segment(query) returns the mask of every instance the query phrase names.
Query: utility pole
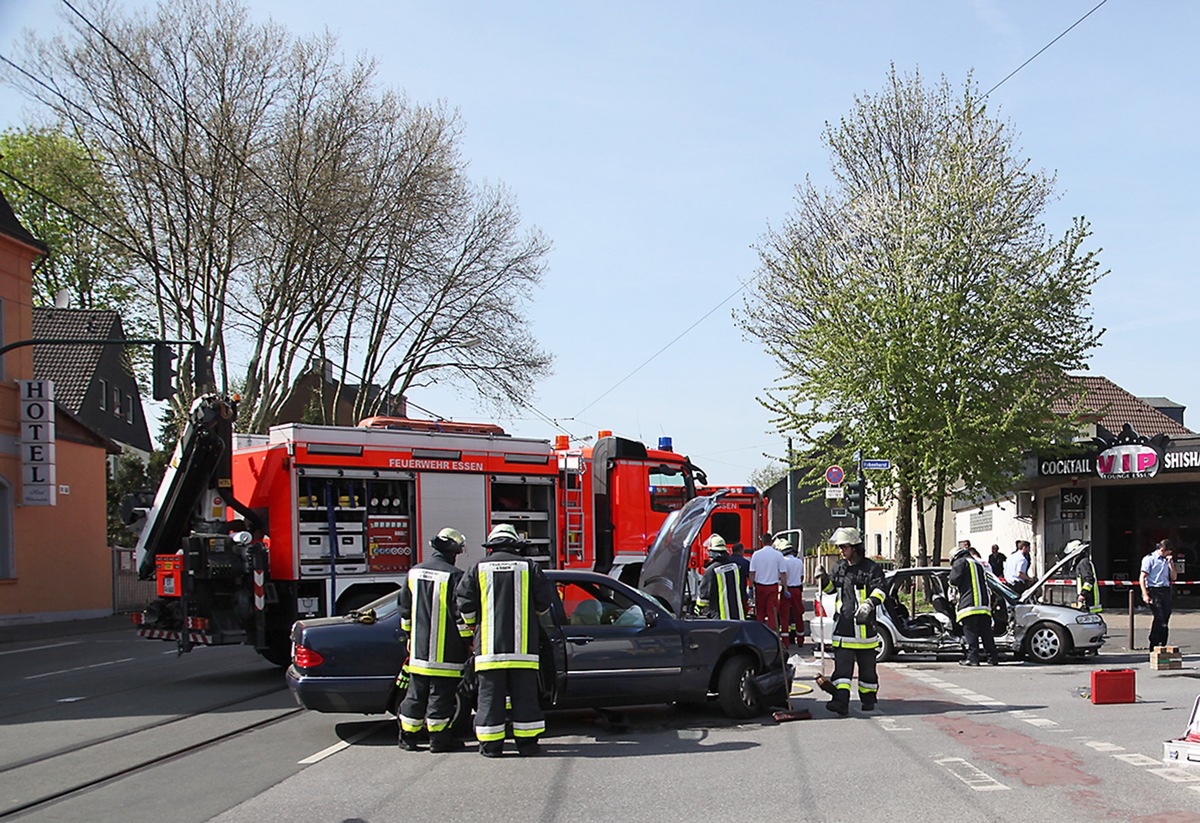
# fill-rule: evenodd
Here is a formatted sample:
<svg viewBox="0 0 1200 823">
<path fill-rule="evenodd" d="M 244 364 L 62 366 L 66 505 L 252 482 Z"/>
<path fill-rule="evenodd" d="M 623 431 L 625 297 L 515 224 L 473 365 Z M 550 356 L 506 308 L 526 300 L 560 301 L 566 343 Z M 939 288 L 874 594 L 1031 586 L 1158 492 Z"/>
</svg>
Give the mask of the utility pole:
<svg viewBox="0 0 1200 823">
<path fill-rule="evenodd" d="M 788 462 L 786 479 L 787 491 L 787 530 L 795 529 L 794 518 L 793 498 L 795 491 L 794 465 L 793 456 L 793 441 L 791 437 L 787 437 L 787 448 Z"/>
</svg>

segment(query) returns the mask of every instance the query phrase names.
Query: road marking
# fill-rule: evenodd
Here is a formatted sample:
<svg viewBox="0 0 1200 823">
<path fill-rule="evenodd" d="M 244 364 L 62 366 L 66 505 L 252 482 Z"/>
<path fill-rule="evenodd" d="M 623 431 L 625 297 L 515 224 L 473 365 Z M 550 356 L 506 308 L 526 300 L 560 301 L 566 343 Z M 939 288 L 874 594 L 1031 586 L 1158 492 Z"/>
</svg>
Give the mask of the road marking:
<svg viewBox="0 0 1200 823">
<path fill-rule="evenodd" d="M 1112 743 L 1097 741 L 1088 741 L 1085 745 L 1099 752 L 1110 752 L 1125 751 L 1124 747 Z"/>
<path fill-rule="evenodd" d="M 970 689 L 952 686 L 943 687 L 943 690 L 956 695 L 967 696 L 976 694 Z"/>
<path fill-rule="evenodd" d="M 903 727 L 894 725 L 898 722 L 895 718 L 885 717 L 880 717 L 876 719 L 881 725 L 884 731 L 890 732 L 905 731 L 912 730 L 912 727 Z"/>
<path fill-rule="evenodd" d="M 1191 783 L 1200 782 L 1200 775 L 1177 768 L 1164 768 L 1160 769 L 1148 769 L 1147 772 L 1177 783 Z"/>
<path fill-rule="evenodd" d="M 1044 727 L 1059 726 L 1056 722 L 1046 718 L 1034 717 L 1029 717 L 1027 718 L 1023 717 L 1022 720 L 1028 724 L 1040 727 Z"/>
<path fill-rule="evenodd" d="M 1010 788 L 968 762 L 964 758 L 954 757 L 936 759 L 934 762 L 946 768 L 951 774 L 976 791 L 988 791 L 1009 790 Z"/>
<path fill-rule="evenodd" d="M 1142 754 L 1134 754 L 1113 755 L 1114 758 L 1135 766 L 1161 766 L 1161 760 L 1156 759 Z"/>
<path fill-rule="evenodd" d="M 121 663 L 134 661 L 134 658 L 122 658 L 122 659 L 93 664 L 86 666 L 77 667 L 38 674 L 24 677 L 25 680 L 31 680 L 51 676 L 93 669 L 115 665 Z"/>
<path fill-rule="evenodd" d="M 0 656 L 28 652 L 64 647 L 67 646 L 77 645 L 82 641 L 70 641 L 46 645 L 0 652 Z"/>
<path fill-rule="evenodd" d="M 310 765 L 316 763 L 345 749 L 383 727 L 392 723 L 384 721 L 372 726 L 347 740 L 344 740 L 306 758 L 298 761 L 298 765 Z"/>
<path fill-rule="evenodd" d="M 60 703 L 71 703 L 81 701 L 87 698 L 81 696 L 75 697 L 69 697 L 56 700 L 55 702 Z"/>
</svg>

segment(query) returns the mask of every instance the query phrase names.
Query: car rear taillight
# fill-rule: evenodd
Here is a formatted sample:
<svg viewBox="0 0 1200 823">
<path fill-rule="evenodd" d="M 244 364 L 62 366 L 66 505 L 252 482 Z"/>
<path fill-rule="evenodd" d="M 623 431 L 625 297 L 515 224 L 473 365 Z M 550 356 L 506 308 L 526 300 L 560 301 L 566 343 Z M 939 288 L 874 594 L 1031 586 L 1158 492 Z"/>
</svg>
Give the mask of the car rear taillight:
<svg viewBox="0 0 1200 823">
<path fill-rule="evenodd" d="M 293 653 L 293 659 L 294 665 L 298 668 L 309 668 L 320 666 L 324 661 L 322 656 L 317 652 L 302 645 L 296 644 Z"/>
</svg>

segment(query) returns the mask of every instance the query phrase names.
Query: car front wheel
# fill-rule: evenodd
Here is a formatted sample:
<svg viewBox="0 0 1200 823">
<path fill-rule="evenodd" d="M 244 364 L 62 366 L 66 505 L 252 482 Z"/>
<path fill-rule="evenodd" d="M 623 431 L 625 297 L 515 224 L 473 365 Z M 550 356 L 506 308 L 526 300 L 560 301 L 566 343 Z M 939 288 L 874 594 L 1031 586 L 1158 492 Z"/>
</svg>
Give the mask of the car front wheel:
<svg viewBox="0 0 1200 823">
<path fill-rule="evenodd" d="M 746 719 L 756 716 L 759 712 L 759 699 L 753 681 L 754 674 L 752 661 L 749 657 L 739 655 L 728 660 L 721 669 L 718 680 L 718 699 L 721 707 L 725 714 L 734 719 Z"/>
<path fill-rule="evenodd" d="M 876 660 L 882 662 L 893 659 L 895 655 L 895 643 L 888 629 L 880 627 L 879 632 L 880 642 L 876 649 Z"/>
<path fill-rule="evenodd" d="M 1030 657 L 1041 663 L 1056 663 L 1065 658 L 1069 650 L 1069 643 L 1066 633 L 1061 627 L 1047 623 L 1042 623 L 1032 628 L 1026 639 L 1026 650 Z"/>
</svg>

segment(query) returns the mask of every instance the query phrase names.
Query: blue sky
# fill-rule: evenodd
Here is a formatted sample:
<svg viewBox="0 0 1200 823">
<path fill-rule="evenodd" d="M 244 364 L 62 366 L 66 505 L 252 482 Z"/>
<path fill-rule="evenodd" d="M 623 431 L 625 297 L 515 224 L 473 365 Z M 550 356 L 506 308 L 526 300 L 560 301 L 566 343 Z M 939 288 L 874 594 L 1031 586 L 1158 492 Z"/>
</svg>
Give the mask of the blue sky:
<svg viewBox="0 0 1200 823">
<path fill-rule="evenodd" d="M 740 483 L 785 447 L 756 400 L 775 375 L 773 364 L 730 320 L 741 295 L 727 301 L 756 271 L 755 241 L 790 212 L 795 184 L 810 175 L 819 185 L 828 179 L 828 159 L 819 137 L 824 124 L 850 112 L 855 95 L 880 91 L 890 64 L 960 85 L 971 70 L 981 89 L 990 89 L 1094 7 L 1100 0 L 816 3 L 616 2 L 506 3 L 247 0 L 252 13 L 302 33 L 333 30 L 347 53 L 377 58 L 380 80 L 422 102 L 442 100 L 459 111 L 465 128 L 462 147 L 475 179 L 502 182 L 514 192 L 525 224 L 538 226 L 553 242 L 547 277 L 532 306 L 535 336 L 558 358 L 554 376 L 541 384 L 531 404 L 576 437 L 604 428 L 649 442 L 666 433 L 719 483 Z M 1185 421 L 1200 425 L 1200 373 L 1191 365 L 1200 311 L 1194 246 L 1200 215 L 1195 141 L 1200 3 L 1110 0 L 989 96 L 992 112 L 1012 123 L 1021 153 L 1057 177 L 1060 197 L 1046 216 L 1048 229 L 1059 235 L 1074 215 L 1091 220 L 1106 277 L 1092 295 L 1096 322 L 1108 330 L 1090 368 L 1140 396 L 1166 396 L 1190 408 Z M 48 32 L 59 25 L 59 0 L 0 0 L 0 47 L 7 57 L 22 27 Z M 440 389 L 413 395 L 412 401 L 447 418 L 481 419 L 471 400 Z M 530 412 L 500 421 L 513 434 L 549 438 L 560 431 Z M 0 88 L 0 128 L 22 124 L 22 103 L 10 90 Z"/>
</svg>

